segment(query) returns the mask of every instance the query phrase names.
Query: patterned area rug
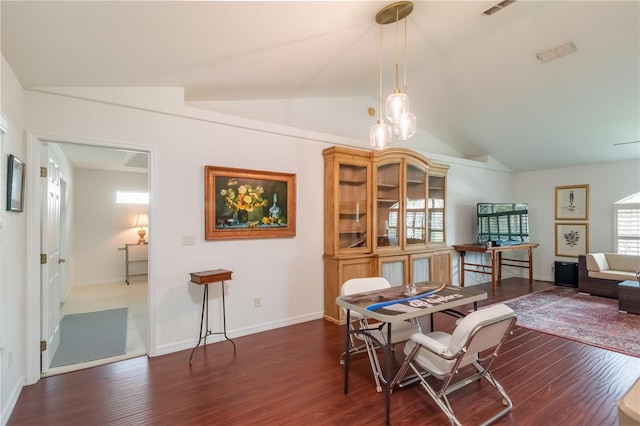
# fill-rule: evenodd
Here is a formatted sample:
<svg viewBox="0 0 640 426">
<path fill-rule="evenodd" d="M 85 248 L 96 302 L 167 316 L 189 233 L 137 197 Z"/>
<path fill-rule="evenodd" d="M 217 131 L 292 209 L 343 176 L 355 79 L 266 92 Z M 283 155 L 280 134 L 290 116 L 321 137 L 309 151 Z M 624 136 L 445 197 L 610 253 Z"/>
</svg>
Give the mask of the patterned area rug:
<svg viewBox="0 0 640 426">
<path fill-rule="evenodd" d="M 618 300 L 594 296 L 582 295 L 578 293 L 576 289 L 561 287 L 554 287 L 547 290 L 529 294 L 503 302 L 517 312 L 517 325 L 565 338 L 640 358 L 640 315 L 631 314 L 618 312 Z"/>
</svg>

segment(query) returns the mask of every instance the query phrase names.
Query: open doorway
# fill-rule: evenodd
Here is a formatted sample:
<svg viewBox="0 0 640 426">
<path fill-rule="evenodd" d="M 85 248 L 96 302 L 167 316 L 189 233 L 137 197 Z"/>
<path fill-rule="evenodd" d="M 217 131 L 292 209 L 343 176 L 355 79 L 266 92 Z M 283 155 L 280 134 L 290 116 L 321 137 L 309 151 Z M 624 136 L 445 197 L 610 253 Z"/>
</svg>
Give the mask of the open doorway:
<svg viewBox="0 0 640 426">
<path fill-rule="evenodd" d="M 41 253 L 52 253 L 47 267 L 43 266 L 41 278 L 42 283 L 42 340 L 48 341 L 50 350 L 42 354 L 42 375 L 47 376 L 103 364 L 146 354 L 148 341 L 148 284 L 147 275 L 148 261 L 136 263 L 136 276 L 129 278 L 124 248 L 130 245 L 138 245 L 140 226 L 136 226 L 136 218 L 141 214 L 148 215 L 149 193 L 148 152 L 110 147 L 55 141 L 41 141 L 41 164 L 47 164 L 48 184 L 42 183 L 41 223 L 43 239 L 40 245 L 49 248 Z M 52 205 L 51 175 L 59 176 L 59 211 L 51 213 Z M 147 251 L 150 232 L 147 222 L 144 227 L 145 241 L 139 245 Z M 122 203 L 118 193 L 134 195 Z"/>
</svg>

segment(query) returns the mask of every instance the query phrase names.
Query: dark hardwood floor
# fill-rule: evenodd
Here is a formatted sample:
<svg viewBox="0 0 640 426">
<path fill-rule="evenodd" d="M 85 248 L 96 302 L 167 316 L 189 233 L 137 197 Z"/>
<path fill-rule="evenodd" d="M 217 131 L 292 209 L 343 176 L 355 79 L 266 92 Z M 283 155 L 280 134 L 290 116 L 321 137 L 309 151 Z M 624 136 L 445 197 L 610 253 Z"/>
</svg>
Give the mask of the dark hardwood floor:
<svg viewBox="0 0 640 426">
<path fill-rule="evenodd" d="M 188 363 L 190 350 L 152 358 L 142 357 L 42 379 L 37 384 L 24 387 L 8 425 L 344 425 L 384 424 L 384 394 L 377 394 L 366 356 L 352 357 L 349 395 L 343 395 L 343 371 L 338 361 L 344 345 L 344 328 L 321 320 L 315 321 L 234 339 L 237 345 L 236 358 L 230 343 L 221 342 L 196 350 L 191 368 Z M 514 406 L 512 413 L 496 423 L 502 425 L 617 425 L 617 402 L 640 374 L 640 359 L 522 328 L 517 327 L 496 361 L 494 373 L 512 399 Z M 413 386 L 393 392 L 391 419 L 393 425 L 441 425 L 449 422 L 420 387 Z M 489 417 L 501 404 L 486 382 L 467 386 L 449 397 L 454 408 L 463 424 L 474 425 Z M 548 287 L 549 283 L 535 282 L 531 288 L 525 279 L 512 278 L 503 281 L 494 294 L 487 285 L 482 285 L 490 297 L 479 305 L 491 304 Z M 453 318 L 439 314 L 435 322 L 438 329 L 453 330 Z M 396 350 L 396 359 L 401 362 L 402 350 Z"/>
</svg>

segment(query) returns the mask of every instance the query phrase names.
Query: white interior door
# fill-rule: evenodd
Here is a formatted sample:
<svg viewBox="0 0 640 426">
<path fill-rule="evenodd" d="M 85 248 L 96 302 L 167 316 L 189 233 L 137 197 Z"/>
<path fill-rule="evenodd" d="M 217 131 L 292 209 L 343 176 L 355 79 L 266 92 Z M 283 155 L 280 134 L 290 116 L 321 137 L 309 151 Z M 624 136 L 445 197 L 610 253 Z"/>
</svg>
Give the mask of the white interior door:
<svg viewBox="0 0 640 426">
<path fill-rule="evenodd" d="M 4 118 L 0 117 L 0 152 L 4 152 L 4 136 L 7 130 L 7 123 Z M 2 361 L 4 366 L 4 350 L 2 335 L 2 324 L 0 321 L 0 361 Z M 1 162 L 0 167 L 0 188 L 2 188 L 4 183 L 3 178 L 6 174 L 4 166 L 5 162 Z M 2 239 L 2 232 L 3 216 L 4 215 L 0 214 L 0 251 L 1 253 Z M 0 410 L 0 424 L 4 425 L 6 423 L 2 417 L 2 413 Z M 2 386 L 0 385 L 0 401 L 3 401 L 2 396 Z M 0 274 L 0 289 L 2 288 L 1 273 Z M 1 373 L 0 375 L 0 384 L 3 383 Z M 2 301 L 0 297 L 0 300 L 0 308 L 2 305 Z M 0 263 L 0 273 L 1 271 L 1 261 Z M 0 310 L 0 319 L 2 316 Z M 0 373 L 2 372 L 2 368 L 0 368 Z M 0 295 L 1 297 L 2 292 L 0 290 Z"/>
<path fill-rule="evenodd" d="M 67 300 L 70 294 L 71 290 L 67 279 L 68 275 L 67 271 L 68 265 L 67 261 L 68 251 L 68 247 L 67 208 L 65 200 L 67 199 L 66 193 L 67 183 L 65 177 L 61 175 L 60 178 L 60 189 L 59 230 L 59 236 L 60 258 L 58 261 L 59 265 L 60 283 L 60 301 L 63 305 Z"/>
<path fill-rule="evenodd" d="M 51 362 L 60 342 L 60 297 L 61 293 L 60 282 L 60 234 L 60 180 L 59 161 L 55 158 L 53 150 L 48 149 L 47 144 L 42 144 L 42 166 L 47 168 L 47 178 L 42 178 L 41 241 L 41 252 L 45 261 L 41 266 L 41 340 L 46 342 L 46 350 L 41 351 L 41 372 L 45 373 L 49 370 Z"/>
</svg>

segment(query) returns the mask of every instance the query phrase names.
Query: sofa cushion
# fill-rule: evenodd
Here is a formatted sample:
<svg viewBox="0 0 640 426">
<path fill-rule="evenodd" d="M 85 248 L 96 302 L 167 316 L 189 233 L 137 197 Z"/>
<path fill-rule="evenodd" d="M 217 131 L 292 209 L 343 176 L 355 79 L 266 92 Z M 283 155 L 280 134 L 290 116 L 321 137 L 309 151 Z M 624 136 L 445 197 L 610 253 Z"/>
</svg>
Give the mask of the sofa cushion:
<svg viewBox="0 0 640 426">
<path fill-rule="evenodd" d="M 589 271 L 588 276 L 592 278 L 596 278 L 610 280 L 615 280 L 622 281 L 631 280 L 635 279 L 635 272 L 611 270 L 601 272 L 595 271 Z"/>
<path fill-rule="evenodd" d="M 605 253 L 590 253 L 586 255 L 586 262 L 588 271 L 593 271 L 600 272 L 605 271 L 609 269 L 609 265 Z"/>
<path fill-rule="evenodd" d="M 605 253 L 606 260 L 608 264 L 610 269 L 624 271 L 640 271 L 640 256 L 634 255 L 630 255 L 609 253 Z"/>
</svg>

